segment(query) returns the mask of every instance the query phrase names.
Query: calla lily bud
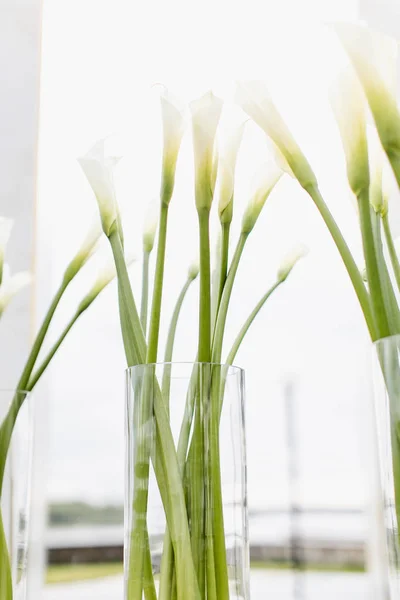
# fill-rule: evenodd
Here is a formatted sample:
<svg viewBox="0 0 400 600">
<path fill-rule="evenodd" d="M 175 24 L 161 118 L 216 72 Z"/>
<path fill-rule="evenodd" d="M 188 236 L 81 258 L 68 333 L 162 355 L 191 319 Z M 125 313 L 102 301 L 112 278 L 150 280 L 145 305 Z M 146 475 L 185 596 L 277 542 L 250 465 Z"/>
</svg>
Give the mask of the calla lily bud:
<svg viewBox="0 0 400 600">
<path fill-rule="evenodd" d="M 213 196 L 213 189 L 215 185 L 215 166 L 214 162 L 215 154 L 215 138 L 217 129 L 221 114 L 223 102 L 210 91 L 199 99 L 192 102 L 190 106 L 192 117 L 192 126 L 194 153 L 195 173 L 195 186 L 196 206 L 198 211 L 211 208 Z"/>
<path fill-rule="evenodd" d="M 185 110 L 169 92 L 165 91 L 161 96 L 161 105 L 163 128 L 163 134 L 164 142 L 162 172 L 161 193 L 161 199 L 163 203 L 169 204 L 172 196 L 175 182 L 175 175 L 178 156 L 185 128 Z"/>
<path fill-rule="evenodd" d="M 387 162 L 383 165 L 382 176 L 382 204 L 381 213 L 382 217 L 386 216 L 388 212 L 390 199 L 394 196 L 398 194 L 398 190 L 396 181 L 392 170 Z"/>
<path fill-rule="evenodd" d="M 32 275 L 28 272 L 21 272 L 11 275 L 8 267 L 5 264 L 3 281 L 0 287 L 0 317 L 4 311 L 15 296 L 32 282 Z"/>
<path fill-rule="evenodd" d="M 143 235 L 143 249 L 145 253 L 149 253 L 153 250 L 158 224 L 158 214 L 157 205 L 155 201 L 150 203 L 147 211 L 145 219 Z"/>
<path fill-rule="evenodd" d="M 217 141 L 216 141 L 214 145 L 213 159 L 211 177 L 211 189 L 212 197 L 214 196 L 215 188 L 218 174 L 219 164 L 219 153 Z"/>
<path fill-rule="evenodd" d="M 299 243 L 289 252 L 283 260 L 278 270 L 277 277 L 278 281 L 282 282 L 285 281 L 296 264 L 300 259 L 304 257 L 308 254 L 309 250 L 304 244 Z"/>
<path fill-rule="evenodd" d="M 339 129 L 346 159 L 348 180 L 352 191 L 358 196 L 362 190 L 368 190 L 369 184 L 369 173 L 368 150 L 365 109 L 365 98 L 361 87 L 354 71 L 350 67 L 341 73 L 336 84 L 331 91 L 331 104 Z"/>
<path fill-rule="evenodd" d="M 236 96 L 236 101 L 241 107 L 256 124 L 260 126 L 276 146 L 289 168 L 299 182 L 302 187 L 306 188 L 316 185 L 316 178 L 309 163 L 297 143 L 272 100 L 268 90 L 262 82 L 254 81 L 241 82 L 237 85 Z"/>
<path fill-rule="evenodd" d="M 370 191 L 369 195 L 371 204 L 375 212 L 384 217 L 387 213 L 388 205 L 383 196 L 383 171 L 385 156 L 382 146 L 376 131 L 373 127 L 368 127 L 368 137 L 370 176 Z"/>
<path fill-rule="evenodd" d="M 335 30 L 344 48 L 352 63 L 363 88 L 374 119 L 381 142 L 391 162 L 398 181 L 400 183 L 400 114 L 398 107 L 396 95 L 397 73 L 397 42 L 389 37 L 359 25 L 347 23 L 335 24 Z"/>
<path fill-rule="evenodd" d="M 255 177 L 255 181 L 253 185 L 254 189 L 251 199 L 244 213 L 242 221 L 242 234 L 249 234 L 255 224 L 268 197 L 283 174 L 282 170 L 273 162 L 268 162 L 260 167 Z"/>
<path fill-rule="evenodd" d="M 234 182 L 235 178 L 235 173 L 238 153 L 243 136 L 245 124 L 244 122 L 231 136 L 226 142 L 220 152 L 219 171 L 219 201 L 218 210 L 221 223 L 229 223 L 232 221 L 233 213 Z"/>
<path fill-rule="evenodd" d="M 117 274 L 114 261 L 110 262 L 112 263 L 106 265 L 103 269 L 101 269 L 92 287 L 88 293 L 83 299 L 80 303 L 77 310 L 78 313 L 81 313 L 89 307 L 90 305 L 97 297 L 115 278 Z M 134 258 L 128 258 L 127 261 L 127 267 L 131 266 L 136 259 Z"/>
<path fill-rule="evenodd" d="M 64 274 L 64 279 L 70 282 L 73 278 L 86 263 L 96 251 L 98 249 L 102 235 L 103 235 L 102 228 L 97 217 L 87 234 L 78 251 L 68 266 Z"/>
<path fill-rule="evenodd" d="M 105 152 L 105 140 L 99 140 L 85 156 L 77 159 L 88 180 L 96 197 L 100 213 L 103 230 L 108 237 L 111 231 L 112 225 L 117 221 L 117 207 L 113 174 L 114 168 L 120 158 L 116 157 L 106 157 Z"/>
<path fill-rule="evenodd" d="M 0 217 L 0 286 L 2 281 L 3 275 L 3 268 L 4 264 L 5 250 L 9 240 L 13 226 L 14 222 L 13 220 L 4 217 Z"/>
<path fill-rule="evenodd" d="M 188 272 L 188 278 L 191 280 L 195 280 L 197 277 L 199 273 L 200 268 L 198 260 L 194 260 L 189 267 Z"/>
</svg>

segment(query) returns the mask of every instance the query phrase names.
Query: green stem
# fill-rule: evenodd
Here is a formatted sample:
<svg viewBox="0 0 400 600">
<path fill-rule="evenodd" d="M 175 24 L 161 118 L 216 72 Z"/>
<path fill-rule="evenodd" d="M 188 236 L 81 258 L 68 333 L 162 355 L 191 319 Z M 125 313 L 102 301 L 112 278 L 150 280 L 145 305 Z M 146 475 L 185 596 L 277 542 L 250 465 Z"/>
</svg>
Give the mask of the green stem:
<svg viewBox="0 0 400 600">
<path fill-rule="evenodd" d="M 220 270 L 219 277 L 218 299 L 217 304 L 217 313 L 221 301 L 226 280 L 228 271 L 229 246 L 230 232 L 230 223 L 224 223 L 221 225 L 222 229 L 221 250 Z"/>
<path fill-rule="evenodd" d="M 378 265 L 378 270 L 382 287 L 383 294 L 386 304 L 387 312 L 391 329 L 393 334 L 400 334 L 400 313 L 396 297 L 389 272 L 386 263 L 383 249 L 381 225 L 381 219 L 371 206 L 371 220 L 375 244 L 376 253 Z"/>
<path fill-rule="evenodd" d="M 243 325 L 238 334 L 233 344 L 225 362 L 226 365 L 232 365 L 238 351 L 245 337 L 253 322 L 264 305 L 269 298 L 273 293 L 284 281 L 277 281 L 262 297 L 253 310 Z"/>
<path fill-rule="evenodd" d="M 168 211 L 168 204 L 161 203 L 160 222 L 158 236 L 157 256 L 154 283 L 149 334 L 149 340 L 146 361 L 148 363 L 157 363 L 159 332 L 161 308 L 163 284 L 166 246 Z"/>
<path fill-rule="evenodd" d="M 1 508 L 0 509 L 0 596 L 1 600 L 12 600 L 13 596 L 13 591 L 11 570 L 10 559 L 8 551 L 6 538 L 5 534 Z"/>
<path fill-rule="evenodd" d="M 146 373 L 140 392 L 147 402 L 135 402 L 134 413 L 134 425 L 135 429 L 134 442 L 134 491 L 132 517 L 132 527 L 130 541 L 129 564 L 129 576 L 127 584 L 127 600 L 142 600 L 142 595 L 144 584 L 144 572 L 145 564 L 151 562 L 147 526 L 148 483 L 149 477 L 152 433 L 148 425 L 152 418 L 151 389 L 148 389 L 149 381 Z M 133 348 L 129 352 L 129 358 L 135 357 L 140 361 L 145 357 L 146 345 L 142 328 L 131 288 L 122 246 L 118 230 L 114 228 L 110 235 L 110 242 L 113 252 L 117 270 L 121 297 L 121 324 L 129 327 L 129 339 L 133 338 Z"/>
<path fill-rule="evenodd" d="M 389 223 L 388 214 L 382 217 L 382 221 L 386 240 L 389 253 L 398 289 L 400 292 L 400 264 L 395 247 L 393 238 Z"/>
<path fill-rule="evenodd" d="M 242 254 L 248 237 L 248 233 L 241 233 L 231 264 L 224 288 L 218 313 L 214 336 L 212 352 L 212 362 L 219 364 L 221 361 L 223 341 L 229 305 L 234 283 Z"/>
<path fill-rule="evenodd" d="M 327 206 L 323 199 L 317 186 L 312 185 L 305 188 L 314 202 L 324 221 L 333 239 L 342 259 L 352 283 L 363 312 L 372 341 L 379 338 L 371 305 L 371 299 L 366 289 L 356 263 L 343 237 L 341 232 Z"/>
<path fill-rule="evenodd" d="M 203 209 L 198 212 L 200 241 L 200 294 L 199 335 L 198 362 L 210 362 L 211 356 L 211 289 L 210 254 L 209 231 L 209 209 Z"/>
<path fill-rule="evenodd" d="M 169 414 L 169 392 L 171 368 L 170 362 L 172 362 L 174 345 L 179 317 L 186 294 L 193 280 L 192 278 L 188 278 L 185 283 L 177 299 L 172 316 L 168 332 L 164 357 L 164 368 L 162 384 L 162 393 L 167 410 Z"/>
<path fill-rule="evenodd" d="M 149 265 L 150 253 L 145 251 L 144 251 L 143 255 L 142 276 L 142 290 L 141 305 L 140 318 L 144 334 L 146 337 L 147 328 L 148 306 L 149 282 Z"/>
<path fill-rule="evenodd" d="M 18 392 L 22 392 L 27 391 L 28 384 L 44 340 L 57 307 L 62 297 L 72 278 L 64 278 L 49 308 L 37 335 L 16 388 Z M 17 393 L 13 400 L 9 411 L 0 428 L 0 498 L 2 490 L 6 460 L 15 423 L 20 409 L 26 397 L 23 393 Z"/>
<path fill-rule="evenodd" d="M 369 189 L 360 191 L 358 199 L 361 233 L 362 233 L 363 247 L 372 306 L 378 338 L 387 337 L 391 332 L 387 310 L 383 293 L 381 279 L 378 266 L 377 253 L 372 227 L 371 214 L 371 209 L 369 199 Z"/>
<path fill-rule="evenodd" d="M 187 292 L 194 279 L 190 277 L 186 281 L 178 297 L 173 313 L 168 333 L 164 358 L 164 367 L 162 385 L 162 395 L 169 416 L 169 402 L 171 374 L 173 351 L 174 344 L 178 322 L 182 306 Z M 163 544 L 163 551 L 160 572 L 159 600 L 170 600 L 172 595 L 173 575 L 173 552 L 168 529 L 166 529 Z"/>
</svg>

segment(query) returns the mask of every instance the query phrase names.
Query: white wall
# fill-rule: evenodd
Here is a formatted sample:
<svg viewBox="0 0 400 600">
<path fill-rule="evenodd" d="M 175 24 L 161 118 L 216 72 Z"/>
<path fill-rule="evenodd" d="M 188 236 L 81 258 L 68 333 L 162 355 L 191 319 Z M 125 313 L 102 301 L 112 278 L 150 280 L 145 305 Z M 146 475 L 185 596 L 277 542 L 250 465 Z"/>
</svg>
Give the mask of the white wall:
<svg viewBox="0 0 400 600">
<path fill-rule="evenodd" d="M 37 276 L 40 271 L 36 267 L 35 252 L 38 239 L 36 228 L 37 205 L 36 200 L 37 174 L 37 151 L 39 116 L 39 99 L 41 40 L 41 0 L 3 0 L 0 5 L 0 214 L 15 219 L 15 225 L 8 249 L 6 259 L 13 271 L 30 270 Z M 46 280 L 38 281 L 36 276 L 35 284 L 28 290 L 17 297 L 5 314 L 0 326 L 0 388 L 13 388 L 16 384 L 28 353 L 37 318 L 41 316 L 41 309 L 37 312 L 38 303 L 41 307 L 48 288 Z M 32 500 L 34 508 L 31 526 L 31 558 L 28 585 L 34 597 L 40 585 L 42 573 L 39 566 L 43 563 L 42 541 L 44 515 L 42 470 L 35 467 L 42 461 L 36 450 L 34 467 L 38 475 L 34 484 Z M 45 397 L 45 388 L 41 387 L 42 405 Z M 43 422 L 39 409 L 37 416 L 38 424 Z M 41 431 L 37 431 L 37 440 L 42 439 Z"/>
</svg>

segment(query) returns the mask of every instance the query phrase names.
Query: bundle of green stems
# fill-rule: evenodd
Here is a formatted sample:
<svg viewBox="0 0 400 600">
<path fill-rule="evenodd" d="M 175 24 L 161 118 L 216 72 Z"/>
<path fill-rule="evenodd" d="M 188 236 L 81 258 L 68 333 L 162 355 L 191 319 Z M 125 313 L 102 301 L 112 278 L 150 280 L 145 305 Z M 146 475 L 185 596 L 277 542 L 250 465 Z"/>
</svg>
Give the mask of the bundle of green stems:
<svg viewBox="0 0 400 600">
<path fill-rule="evenodd" d="M 53 299 L 35 338 L 24 367 L 15 389 L 15 393 L 4 416 L 0 421 L 0 503 L 4 489 L 6 465 L 13 434 L 20 411 L 29 394 L 33 391 L 47 369 L 55 355 L 70 331 L 78 320 L 115 276 L 115 268 L 111 265 L 102 269 L 87 294 L 83 297 L 69 321 L 49 349 L 42 354 L 43 346 L 57 309 L 66 291 L 86 263 L 96 250 L 100 239 L 101 229 L 98 225 L 91 229 L 80 249 L 66 268 L 60 285 Z M 11 230 L 11 220 L 0 218 L 0 319 L 16 293 L 31 281 L 28 273 L 19 273 L 13 276 L 7 275 L 7 271 L 4 261 L 4 253 L 6 240 L 5 230 Z M 12 600 L 13 595 L 12 566 L 10 560 L 5 527 L 0 508 L 0 600 Z"/>
<path fill-rule="evenodd" d="M 114 159 L 106 158 L 105 141 L 99 142 L 79 161 L 96 195 L 105 234 L 111 245 L 117 271 L 121 328 L 128 366 L 149 365 L 133 411 L 133 422 L 127 425 L 133 432 L 133 495 L 130 513 L 129 550 L 126 556 L 126 596 L 127 600 L 202 600 L 228 600 L 230 596 L 228 567 L 226 554 L 220 460 L 219 427 L 227 368 L 231 365 L 250 326 L 267 300 L 286 279 L 295 264 L 306 252 L 303 246 L 296 247 L 283 261 L 273 284 L 262 297 L 241 328 L 229 352 L 223 357 L 223 344 L 231 296 L 243 252 L 267 199 L 282 176 L 282 170 L 273 162 L 261 165 L 258 179 L 242 218 L 240 233 L 232 257 L 230 253 L 236 162 L 244 127 L 243 122 L 217 150 L 216 138 L 223 102 L 210 91 L 190 105 L 195 170 L 194 197 L 198 220 L 199 265 L 191 267 L 175 305 L 169 329 L 163 363 L 173 361 L 174 342 L 181 308 L 188 289 L 200 273 L 197 355 L 186 361 L 194 363 L 179 439 L 176 446 L 170 427 L 170 376 L 172 367 L 166 364 L 161 383 L 155 377 L 155 364 L 159 359 L 159 335 L 162 310 L 169 209 L 174 189 L 177 160 L 184 131 L 185 111 L 167 91 L 161 95 L 164 146 L 158 219 L 146 225 L 143 241 L 143 278 L 140 315 L 127 273 L 124 252 L 124 236 L 113 181 Z M 153 574 L 147 519 L 150 467 L 154 470 L 166 520 L 166 527 L 158 585 Z M 210 215 L 217 186 L 220 236 L 212 277 L 210 242 Z M 149 300 L 149 268 L 157 227 L 158 235 L 151 304 Z M 154 444 L 147 425 L 155 421 Z"/>
</svg>

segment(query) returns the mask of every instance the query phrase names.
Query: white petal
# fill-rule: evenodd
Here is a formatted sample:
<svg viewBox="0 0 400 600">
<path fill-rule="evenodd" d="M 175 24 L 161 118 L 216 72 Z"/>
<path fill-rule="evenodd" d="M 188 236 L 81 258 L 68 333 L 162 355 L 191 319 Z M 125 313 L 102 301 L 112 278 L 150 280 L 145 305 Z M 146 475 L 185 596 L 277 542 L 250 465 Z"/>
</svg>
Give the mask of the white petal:
<svg viewBox="0 0 400 600">
<path fill-rule="evenodd" d="M 120 158 L 114 157 L 106 157 L 105 152 L 105 140 L 99 140 L 89 151 L 85 156 L 77 159 L 88 180 L 96 197 L 98 204 L 104 231 L 108 235 L 112 224 L 115 222 L 117 216 L 116 201 L 113 174 L 113 168 Z"/>
<path fill-rule="evenodd" d="M 396 94 L 397 82 L 397 43 L 389 37 L 362 26 L 348 23 L 335 24 L 335 30 L 341 42 L 351 61 L 364 90 L 383 145 L 387 152 L 395 149 L 400 150 L 400 116 L 397 104 Z"/>
<path fill-rule="evenodd" d="M 223 102 L 210 91 L 199 99 L 194 101 L 190 104 L 190 108 L 192 116 L 192 128 L 195 166 L 196 184 L 196 202 L 197 208 L 210 208 L 212 199 L 213 171 L 213 166 L 215 139 L 217 129 L 221 114 Z"/>
<path fill-rule="evenodd" d="M 359 82 L 353 69 L 349 65 L 348 69 L 342 71 L 330 91 L 330 98 L 332 109 L 338 125 L 346 158 L 348 179 L 352 190 L 357 194 L 363 189 L 369 188 L 368 150 L 366 130 L 365 97 Z"/>
<path fill-rule="evenodd" d="M 218 209 L 220 217 L 233 198 L 236 163 L 240 145 L 242 141 L 245 126 L 245 122 L 238 127 L 232 133 L 220 146 L 219 175 L 219 204 Z"/>
<path fill-rule="evenodd" d="M 159 213 L 158 207 L 160 203 L 154 198 L 150 203 L 147 210 L 145 218 L 143 234 L 143 247 L 145 252 L 151 252 L 153 248 L 158 225 Z"/>
<path fill-rule="evenodd" d="M 199 263 L 199 259 L 195 259 L 190 265 L 188 271 L 188 277 L 193 280 L 196 279 L 199 273 L 200 267 Z"/>
<path fill-rule="evenodd" d="M 275 144 L 286 161 L 290 169 L 303 187 L 307 187 L 316 184 L 315 176 L 307 160 L 303 154 L 271 98 L 267 87 L 262 82 L 256 81 L 238 82 L 235 97 L 237 102 L 242 108 L 265 132 Z"/>
<path fill-rule="evenodd" d="M 11 276 L 4 281 L 3 282 L 0 288 L 0 314 L 1 314 L 16 294 L 32 282 L 32 277 L 31 273 L 27 272 L 20 272 L 16 274 Z"/>
<path fill-rule="evenodd" d="M 393 38 L 359 24 L 347 23 L 337 23 L 334 28 L 341 42 L 352 62 L 362 83 L 374 86 L 383 86 L 387 93 L 395 98 L 397 94 L 397 66 L 398 44 Z"/>
<path fill-rule="evenodd" d="M 166 90 L 160 95 L 163 128 L 164 140 L 164 148 L 166 152 L 170 147 L 174 149 L 180 146 L 181 141 L 185 128 L 185 123 L 186 119 L 185 114 L 185 107 Z"/>
<path fill-rule="evenodd" d="M 254 226 L 268 197 L 283 174 L 282 170 L 273 162 L 271 161 L 260 166 L 255 175 L 252 184 L 253 192 L 249 203 L 244 213 L 242 223 L 242 233 L 249 233 Z"/>
<path fill-rule="evenodd" d="M 303 243 L 296 244 L 284 258 L 278 270 L 277 277 L 278 281 L 283 281 L 287 278 L 291 271 L 299 260 L 304 257 L 308 254 L 309 250 Z"/>
<path fill-rule="evenodd" d="M 161 195 L 163 202 L 168 204 L 170 202 L 173 192 L 175 180 L 175 174 L 178 156 L 185 128 L 185 113 L 184 109 L 174 97 L 166 90 L 160 97 L 162 115 L 164 144 L 163 151 L 163 164 L 161 188 Z"/>
</svg>

